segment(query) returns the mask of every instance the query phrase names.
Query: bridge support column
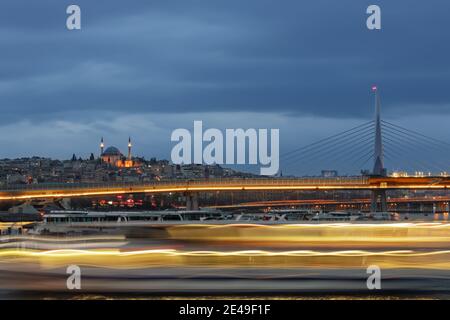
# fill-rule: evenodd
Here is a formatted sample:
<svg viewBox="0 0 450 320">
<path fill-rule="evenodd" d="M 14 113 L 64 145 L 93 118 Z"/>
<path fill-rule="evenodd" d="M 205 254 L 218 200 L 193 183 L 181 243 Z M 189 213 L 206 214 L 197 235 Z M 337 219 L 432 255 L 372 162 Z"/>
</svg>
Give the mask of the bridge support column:
<svg viewBox="0 0 450 320">
<path fill-rule="evenodd" d="M 197 210 L 199 209 L 198 200 L 198 193 L 187 193 L 185 194 L 186 200 L 186 210 Z"/>
<path fill-rule="evenodd" d="M 66 210 L 70 210 L 72 208 L 71 206 L 71 202 L 70 198 L 63 198 L 58 201 L 58 204 Z"/>
<path fill-rule="evenodd" d="M 371 212 L 386 212 L 387 210 L 387 205 L 386 190 L 382 189 L 380 190 L 374 190 L 372 191 L 371 202 Z"/>
</svg>

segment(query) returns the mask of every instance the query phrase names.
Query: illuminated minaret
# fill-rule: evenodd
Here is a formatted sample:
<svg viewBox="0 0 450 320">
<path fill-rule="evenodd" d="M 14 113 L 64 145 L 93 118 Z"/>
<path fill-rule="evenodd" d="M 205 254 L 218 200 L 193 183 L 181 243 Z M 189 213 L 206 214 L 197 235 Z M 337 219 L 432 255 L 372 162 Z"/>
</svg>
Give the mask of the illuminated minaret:
<svg viewBox="0 0 450 320">
<path fill-rule="evenodd" d="M 132 146 L 131 139 L 129 136 L 128 145 L 128 155 L 127 159 L 130 160 L 131 160 L 131 150 Z"/>
<path fill-rule="evenodd" d="M 100 156 L 103 155 L 104 151 L 104 141 L 102 136 L 100 144 Z"/>
</svg>

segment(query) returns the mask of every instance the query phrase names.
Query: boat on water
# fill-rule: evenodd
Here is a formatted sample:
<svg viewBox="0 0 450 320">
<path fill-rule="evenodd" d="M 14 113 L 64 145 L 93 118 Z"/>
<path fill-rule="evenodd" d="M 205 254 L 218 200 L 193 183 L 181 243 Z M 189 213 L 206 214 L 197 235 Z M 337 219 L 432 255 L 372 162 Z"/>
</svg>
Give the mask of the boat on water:
<svg viewBox="0 0 450 320">
<path fill-rule="evenodd" d="M 311 219 L 316 213 L 320 213 L 322 211 L 318 211 L 303 209 L 273 209 L 269 211 L 268 210 L 268 215 L 277 218 L 281 220 L 292 221 L 306 221 L 311 220 Z"/>
<path fill-rule="evenodd" d="M 27 230 L 33 227 L 34 223 L 38 221 L 42 221 L 42 217 L 40 214 L 30 213 L 18 213 L 4 212 L 0 212 L 0 236 L 5 235 L 20 235 L 27 232 Z"/>
<path fill-rule="evenodd" d="M 398 221 L 400 220 L 400 216 L 398 213 L 390 212 L 373 212 L 368 214 L 368 218 L 369 220 L 380 221 Z"/>
<path fill-rule="evenodd" d="M 240 213 L 232 215 L 231 219 L 229 219 L 229 222 L 245 222 L 243 221 L 252 222 L 276 222 L 281 223 L 286 222 L 300 222 L 309 221 L 315 212 L 310 210 L 300 209 L 278 209 L 274 210 L 269 210 L 268 212 L 248 213 Z"/>
<path fill-rule="evenodd" d="M 363 220 L 364 214 L 360 212 L 340 211 L 332 211 L 330 212 L 326 212 L 318 213 L 311 218 L 311 221 L 334 221 L 338 222 L 343 221 L 350 221 Z"/>
<path fill-rule="evenodd" d="M 43 221 L 35 224 L 34 228 L 28 232 L 31 234 L 74 234 L 107 233 L 119 231 L 121 232 L 126 229 L 132 229 L 136 231 L 142 228 L 201 223 L 212 220 L 218 222 L 225 220 L 230 219 L 230 216 L 220 211 L 214 210 L 202 210 L 182 211 L 172 210 L 156 211 L 138 211 L 134 212 L 128 211 L 113 211 L 109 212 L 93 211 L 61 210 L 53 210 L 48 213 L 43 215 Z"/>
<path fill-rule="evenodd" d="M 388 213 L 365 214 L 360 212 L 334 211 L 330 212 L 314 212 L 310 210 L 291 209 L 277 210 L 271 210 L 267 212 L 247 213 L 238 212 L 233 213 L 210 209 L 205 210 L 190 210 L 138 211 L 134 212 L 128 211 L 114 211 L 110 212 L 63 210 L 55 210 L 43 215 L 43 221 L 34 224 L 29 233 L 34 234 L 80 234 L 120 232 L 126 230 L 134 233 L 146 229 L 164 229 L 165 227 L 186 225 L 205 224 L 226 225 L 237 224 L 250 224 L 273 225 L 325 222 L 352 222 L 373 220 L 380 221 L 393 221 L 392 214 Z"/>
<path fill-rule="evenodd" d="M 361 221 L 399 221 L 400 217 L 398 213 L 388 212 L 375 212 L 367 213 L 348 211 L 333 211 L 331 212 L 322 213 L 322 212 L 318 213 L 311 218 L 311 221 L 337 221 L 335 222 L 344 221 L 356 221 L 354 222 Z"/>
<path fill-rule="evenodd" d="M 54 210 L 49 213 L 44 215 L 43 218 L 43 223 L 85 223 L 108 222 L 115 222 L 120 223 L 145 221 L 152 222 L 185 221 L 201 221 L 214 219 L 215 220 L 222 220 L 227 217 L 221 211 L 211 210 L 207 211 L 203 210 L 177 211 L 137 211 L 133 212 L 127 211 L 113 211 L 109 212 L 93 211 L 80 211 Z"/>
</svg>

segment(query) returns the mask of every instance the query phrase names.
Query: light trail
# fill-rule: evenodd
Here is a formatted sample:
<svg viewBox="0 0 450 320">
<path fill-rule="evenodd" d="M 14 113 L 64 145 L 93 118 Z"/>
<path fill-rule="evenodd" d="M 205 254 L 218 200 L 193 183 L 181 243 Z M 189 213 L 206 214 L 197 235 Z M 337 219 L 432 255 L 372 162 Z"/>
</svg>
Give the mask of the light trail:
<svg viewBox="0 0 450 320">
<path fill-rule="evenodd" d="M 450 270 L 450 250 L 427 251 L 423 252 L 410 250 L 375 251 L 359 250 L 324 251 L 304 250 L 280 251 L 252 250 L 226 251 L 182 251 L 170 249 L 123 251 L 115 249 L 89 250 L 73 250 L 65 249 L 44 251 L 8 249 L 9 250 L 0 250 L 0 266 L 13 263 L 19 266 L 25 264 L 38 264 L 45 268 L 56 268 L 73 264 L 102 268 L 123 269 L 135 269 L 164 266 L 169 267 L 225 267 L 230 268 L 243 266 L 265 268 L 285 266 L 290 267 L 312 267 L 331 268 L 344 267 L 348 268 L 357 267 L 373 264 L 388 268 L 413 268 Z"/>
<path fill-rule="evenodd" d="M 63 188 L 31 189 L 4 190 L 0 191 L 0 200 L 4 201 L 34 199 L 95 196 L 134 193 L 159 193 L 182 192 L 201 192 L 224 191 L 257 191 L 272 190 L 276 191 L 297 190 L 347 190 L 412 189 L 445 189 L 450 188 L 450 183 L 449 178 L 435 177 L 406 178 L 402 177 L 396 178 L 392 177 L 374 178 L 359 177 L 357 178 L 341 178 L 333 179 L 243 179 L 239 180 L 235 179 L 218 181 L 204 180 L 189 182 L 191 181 L 184 181 L 156 184 L 150 187 L 146 185 L 102 186 L 66 186 Z"/>
<path fill-rule="evenodd" d="M 250 257 L 263 256 L 276 256 L 280 257 L 287 256 L 301 257 L 320 256 L 364 257 L 371 256 L 379 256 L 412 257 L 450 254 L 450 250 L 446 250 L 426 252 L 419 252 L 411 250 L 375 251 L 359 250 L 322 251 L 306 250 L 275 251 L 259 250 L 216 251 L 201 250 L 195 251 L 183 251 L 175 249 L 151 249 L 145 250 L 123 251 L 116 249 L 90 250 L 72 249 L 60 249 L 41 251 L 25 249 L 24 250 L 13 249 L 9 250 L 0 250 L 0 257 L 50 257 L 54 258 L 65 257 L 99 256 L 116 257 L 127 257 L 147 255 L 182 256 L 187 256 L 204 257 L 215 256 L 219 257 L 234 256 Z"/>
<path fill-rule="evenodd" d="M 385 246 L 432 247 L 448 247 L 450 243 L 450 223 L 440 222 L 425 222 L 421 223 L 314 223 L 274 225 L 248 224 L 239 224 L 217 225 L 208 224 L 180 225 L 165 227 L 169 238 L 182 241 L 195 241 L 207 243 L 238 243 L 255 242 L 270 243 L 274 246 L 293 244 L 314 246 L 318 245 L 330 247 L 337 246 L 349 247 L 353 246 L 374 245 L 381 247 Z"/>
<path fill-rule="evenodd" d="M 371 204 L 371 198 L 354 198 L 352 199 L 342 199 L 338 200 L 332 199 L 313 199 L 291 200 L 273 200 L 263 201 L 243 202 L 238 204 L 226 205 L 211 205 L 205 207 L 219 209 L 242 208 L 274 207 L 296 206 L 303 205 L 358 205 Z M 423 197 L 403 198 L 405 197 L 397 198 L 387 198 L 387 204 L 410 203 L 425 203 L 448 202 L 450 201 L 450 197 L 446 196 L 435 196 L 431 197 Z"/>
<path fill-rule="evenodd" d="M 27 235 L 9 235 L 5 236 L 0 236 L 0 242 L 28 241 L 47 242 L 59 242 L 64 243 L 68 242 L 99 241 L 103 240 L 107 241 L 118 240 L 124 240 L 126 236 L 120 235 L 114 235 L 88 236 L 66 237 L 63 238 L 59 237 L 40 236 L 36 235 L 37 236 Z"/>
<path fill-rule="evenodd" d="M 229 290 L 253 290 L 265 292 L 269 290 L 308 290 L 312 284 L 318 289 L 329 290 L 337 288 L 341 290 L 366 289 L 367 266 L 375 265 L 381 268 L 385 289 L 390 285 L 396 288 L 431 288 L 439 290 L 443 280 L 450 281 L 450 223 L 438 222 L 404 222 L 398 223 L 323 223 L 272 225 L 247 224 L 231 225 L 202 224 L 166 227 L 167 233 L 156 239 L 121 240 L 122 236 L 76 237 L 54 239 L 50 237 L 24 236 L 13 237 L 17 242 L 6 240 L 6 244 L 17 246 L 0 248 L 0 287 L 7 290 L 66 291 L 67 266 L 78 265 L 82 271 L 83 290 L 98 292 L 134 292 L 139 291 L 154 292 L 179 290 L 183 292 Z"/>
</svg>

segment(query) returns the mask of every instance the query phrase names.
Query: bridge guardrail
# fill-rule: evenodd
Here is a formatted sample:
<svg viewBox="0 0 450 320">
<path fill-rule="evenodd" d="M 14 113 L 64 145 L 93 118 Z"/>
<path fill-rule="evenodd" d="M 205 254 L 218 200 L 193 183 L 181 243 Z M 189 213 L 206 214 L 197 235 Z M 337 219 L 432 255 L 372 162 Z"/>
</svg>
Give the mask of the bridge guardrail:
<svg viewBox="0 0 450 320">
<path fill-rule="evenodd" d="M 49 183 L 22 185 L 11 185 L 0 188 L 0 192 L 23 191 L 60 189 L 104 189 L 133 188 L 151 188 L 163 186 L 173 187 L 182 185 L 187 187 L 194 185 L 216 184 L 227 185 L 254 185 L 283 185 L 287 186 L 294 185 L 334 185 L 349 185 L 358 184 L 362 185 L 370 183 L 367 177 L 360 176 L 360 177 L 314 178 L 306 177 L 308 178 L 227 178 L 200 179 L 172 180 L 163 180 L 159 181 L 142 183 L 126 182 L 90 183 Z"/>
</svg>

